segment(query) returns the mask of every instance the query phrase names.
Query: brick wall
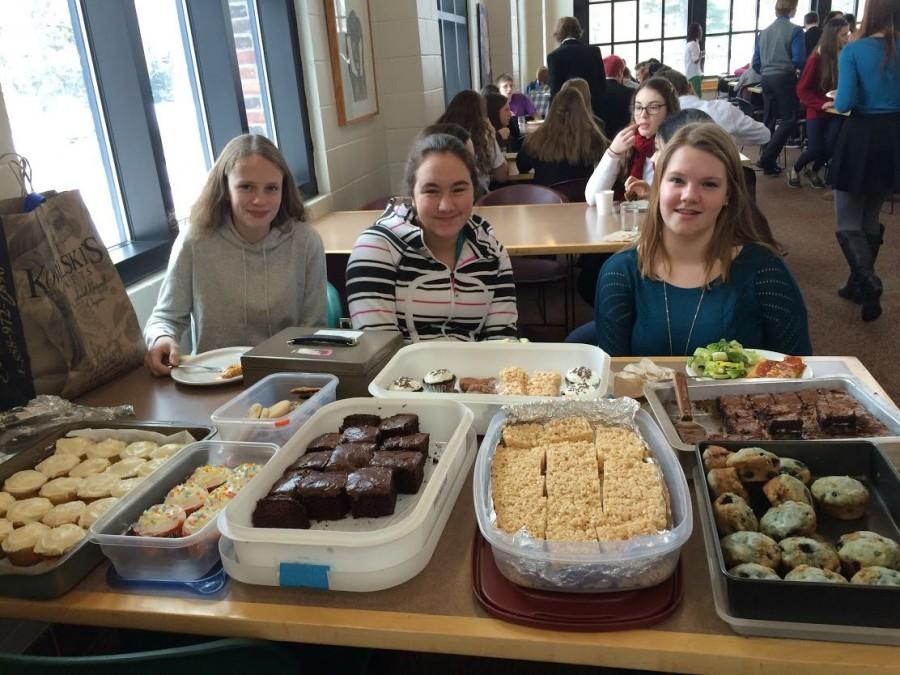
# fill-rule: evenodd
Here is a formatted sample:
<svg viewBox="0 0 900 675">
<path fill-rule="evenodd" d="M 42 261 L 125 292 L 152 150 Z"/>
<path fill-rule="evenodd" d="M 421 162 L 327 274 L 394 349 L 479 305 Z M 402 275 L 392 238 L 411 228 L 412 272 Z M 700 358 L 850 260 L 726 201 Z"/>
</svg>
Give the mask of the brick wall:
<svg viewBox="0 0 900 675">
<path fill-rule="evenodd" d="M 262 104 L 261 88 L 257 64 L 257 55 L 255 51 L 251 30 L 250 19 L 246 0 L 230 0 L 229 6 L 233 29 L 237 56 L 249 130 L 252 133 L 267 135 L 265 111 Z"/>
</svg>

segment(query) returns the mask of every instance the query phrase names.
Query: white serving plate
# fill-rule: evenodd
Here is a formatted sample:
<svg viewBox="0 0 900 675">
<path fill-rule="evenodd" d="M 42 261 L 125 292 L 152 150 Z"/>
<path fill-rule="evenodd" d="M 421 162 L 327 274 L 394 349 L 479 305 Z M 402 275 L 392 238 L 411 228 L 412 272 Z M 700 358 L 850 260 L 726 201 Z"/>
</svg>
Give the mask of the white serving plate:
<svg viewBox="0 0 900 675">
<path fill-rule="evenodd" d="M 234 364 L 240 364 L 242 355 L 253 347 L 237 346 L 212 350 L 191 356 L 187 355 L 183 356 L 180 363 L 187 367 L 183 368 L 176 367 L 171 369 L 170 374 L 173 380 L 181 384 L 196 386 L 216 386 L 243 381 L 243 374 L 230 378 L 224 379 L 220 377 L 220 373 L 216 372 L 190 368 L 189 366 L 201 366 L 222 369 Z"/>
<path fill-rule="evenodd" d="M 758 355 L 761 359 L 767 359 L 773 361 L 783 361 L 787 354 L 769 350 L 752 348 L 746 348 L 745 351 L 751 351 Z M 805 367 L 799 378 L 749 378 L 745 377 L 736 379 L 758 380 L 769 379 L 779 379 L 783 380 L 794 379 L 811 379 L 814 375 L 813 371 L 808 361 L 804 359 Z M 698 375 L 694 368 L 690 365 L 685 365 L 685 373 L 690 377 L 700 380 L 715 380 L 715 378 Z M 721 379 L 715 381 L 729 381 L 726 379 Z"/>
</svg>

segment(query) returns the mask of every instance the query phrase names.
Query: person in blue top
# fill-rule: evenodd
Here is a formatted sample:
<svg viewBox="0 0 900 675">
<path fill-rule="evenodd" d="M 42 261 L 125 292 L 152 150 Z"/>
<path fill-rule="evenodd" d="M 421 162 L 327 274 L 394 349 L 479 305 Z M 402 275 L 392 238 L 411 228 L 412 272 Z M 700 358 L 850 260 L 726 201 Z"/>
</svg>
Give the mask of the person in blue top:
<svg viewBox="0 0 900 675">
<path fill-rule="evenodd" d="M 812 354 L 805 305 L 799 288 L 775 248 L 756 229 L 744 183 L 738 151 L 728 134 L 717 125 L 701 123 L 686 125 L 671 138 L 658 158 L 649 212 L 635 248 L 615 254 L 603 266 L 598 281 L 595 308 L 596 335 L 599 346 L 611 355 L 690 355 L 696 348 L 721 339 L 735 339 L 747 346 L 797 355 Z"/>
<path fill-rule="evenodd" d="M 870 322 L 881 315 L 882 280 L 875 274 L 874 265 L 883 240 L 884 228 L 879 222 L 879 212 L 886 198 L 900 187 L 900 31 L 900 3 L 896 0 L 869 0 L 861 27 L 840 53 L 838 61 L 838 84 L 834 107 L 838 112 L 852 112 L 842 129 L 835 148 L 830 175 L 833 188 L 838 242 L 850 268 L 850 276 L 846 285 L 837 291 L 840 296 L 862 304 L 862 319 Z"/>
</svg>

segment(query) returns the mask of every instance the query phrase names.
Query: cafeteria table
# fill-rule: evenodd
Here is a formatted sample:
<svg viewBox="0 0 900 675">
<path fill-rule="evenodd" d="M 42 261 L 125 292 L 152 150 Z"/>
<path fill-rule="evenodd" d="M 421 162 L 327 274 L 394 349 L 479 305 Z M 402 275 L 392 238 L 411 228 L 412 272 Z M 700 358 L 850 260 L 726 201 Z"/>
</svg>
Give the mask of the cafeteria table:
<svg viewBox="0 0 900 675">
<path fill-rule="evenodd" d="M 684 598 L 673 614 L 651 628 L 606 632 L 571 632 L 523 627 L 490 617 L 472 593 L 472 541 L 476 527 L 470 478 L 464 485 L 433 556 L 422 573 L 398 587 L 368 594 L 247 585 L 231 580 L 223 599 L 199 599 L 111 589 L 105 582 L 107 563 L 102 563 L 72 590 L 57 599 L 42 601 L 0 598 L 1 617 L 54 622 L 375 648 L 665 671 L 719 673 L 897 673 L 900 662 L 900 647 L 737 636 L 717 617 L 710 594 L 710 580 L 699 526 L 695 519 L 693 534 L 683 549 Z M 78 402 L 95 406 L 133 402 L 138 417 L 206 422 L 210 411 L 239 391 L 238 385 L 192 389 L 137 369 L 81 397 Z M 887 395 L 856 358 L 815 357 L 808 359 L 814 370 L 821 364 L 837 361 L 879 396 Z M 657 364 L 682 367 L 685 359 L 657 358 Z M 894 463 L 900 462 L 900 445 L 886 446 Z M 613 359 L 614 370 L 634 359 Z"/>
</svg>

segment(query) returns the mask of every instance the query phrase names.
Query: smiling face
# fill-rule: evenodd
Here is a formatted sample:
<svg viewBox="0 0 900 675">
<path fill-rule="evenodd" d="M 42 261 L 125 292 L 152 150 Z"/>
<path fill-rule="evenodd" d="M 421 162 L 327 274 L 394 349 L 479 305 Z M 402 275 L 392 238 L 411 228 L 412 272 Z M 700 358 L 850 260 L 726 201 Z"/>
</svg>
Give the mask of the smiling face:
<svg viewBox="0 0 900 675">
<path fill-rule="evenodd" d="M 668 112 L 664 97 L 649 86 L 638 91 L 635 98 L 633 114 L 638 133 L 645 138 L 654 136 L 659 126 L 666 118 Z"/>
<path fill-rule="evenodd" d="M 229 201 L 233 223 L 239 234 L 250 243 L 260 241 L 268 234 L 272 221 L 276 216 L 281 205 L 283 176 L 281 170 L 272 162 L 257 154 L 251 154 L 237 160 L 227 176 Z"/>
<path fill-rule="evenodd" d="M 455 244 L 458 234 L 470 216 L 472 211 L 474 200 L 474 190 L 469 170 L 465 163 L 449 152 L 434 153 L 427 156 L 417 169 L 413 193 L 413 199 L 420 222 L 425 232 L 426 243 L 432 245 L 429 241 L 444 245 Z"/>
<path fill-rule="evenodd" d="M 663 238 L 676 237 L 706 243 L 712 238 L 717 219 L 728 199 L 726 166 L 710 153 L 686 145 L 674 152 L 669 161 L 660 184 L 659 205 L 664 227 Z"/>
</svg>

